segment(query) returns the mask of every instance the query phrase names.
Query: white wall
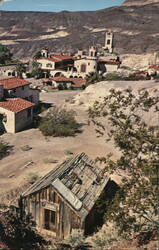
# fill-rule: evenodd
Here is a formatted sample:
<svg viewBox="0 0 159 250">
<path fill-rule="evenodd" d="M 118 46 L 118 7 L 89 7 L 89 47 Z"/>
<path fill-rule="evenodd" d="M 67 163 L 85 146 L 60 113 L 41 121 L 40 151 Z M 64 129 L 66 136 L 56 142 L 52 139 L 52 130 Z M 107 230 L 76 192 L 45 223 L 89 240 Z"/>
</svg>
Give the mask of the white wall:
<svg viewBox="0 0 159 250">
<path fill-rule="evenodd" d="M 43 59 L 38 59 L 37 61 L 41 66 L 40 65 L 41 69 L 46 69 L 50 70 L 53 69 L 54 71 L 55 67 L 55 62 L 49 61 L 51 60 Z M 47 65 L 50 64 L 50 66 Z"/>
<path fill-rule="evenodd" d="M 91 72 L 95 71 L 96 73 L 97 69 L 97 64 L 96 60 L 86 59 L 79 59 L 81 60 L 76 60 L 75 62 L 75 66 L 77 70 L 77 73 L 81 75 L 81 76 L 85 76 Z M 85 64 L 86 66 L 86 72 L 81 72 L 81 68 L 82 64 Z"/>
<path fill-rule="evenodd" d="M 0 114 L 4 114 L 6 117 L 6 121 L 7 122 L 3 121 L 3 125 L 7 133 L 15 133 L 15 113 L 11 111 L 5 109 L 1 107 L 0 108 Z"/>
<path fill-rule="evenodd" d="M 113 72 L 118 70 L 119 66 L 120 65 L 117 65 L 105 64 L 106 70 L 106 72 Z"/>
<path fill-rule="evenodd" d="M 28 112 L 27 109 L 20 112 L 16 113 L 13 112 L 8 110 L 1 107 L 0 108 L 0 114 L 4 114 L 6 117 L 6 121 L 3 121 L 3 124 L 5 129 L 7 133 L 15 133 L 22 130 L 26 127 L 30 125 L 33 121 L 33 107 L 29 108 L 31 109 L 31 116 L 29 117 L 27 116 Z"/>
</svg>

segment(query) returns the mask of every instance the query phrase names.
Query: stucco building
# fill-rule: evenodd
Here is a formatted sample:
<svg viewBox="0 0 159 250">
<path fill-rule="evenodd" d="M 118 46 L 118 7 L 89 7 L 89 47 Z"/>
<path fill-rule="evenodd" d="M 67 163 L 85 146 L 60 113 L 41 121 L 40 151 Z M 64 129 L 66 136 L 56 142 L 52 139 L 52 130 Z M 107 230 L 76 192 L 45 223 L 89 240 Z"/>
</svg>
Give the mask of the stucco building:
<svg viewBox="0 0 159 250">
<path fill-rule="evenodd" d="M 148 73 L 150 76 L 159 75 L 159 65 L 151 65 L 150 67 L 149 65 Z"/>
<path fill-rule="evenodd" d="M 17 76 L 16 67 L 17 66 L 12 64 L 10 65 L 1 65 L 0 68 L 0 77 Z"/>
<path fill-rule="evenodd" d="M 48 78 L 44 78 L 43 80 L 43 84 L 47 86 L 48 85 L 50 85 L 54 87 L 55 88 L 59 88 L 60 86 L 67 89 L 69 88 L 72 89 L 81 89 L 85 88 L 86 84 L 86 80 L 81 78 L 68 78 L 61 76 L 57 76 L 59 77 Z"/>
<path fill-rule="evenodd" d="M 105 42 L 104 46 L 99 49 L 97 46 L 91 46 L 86 53 L 80 49 L 74 56 L 64 55 L 56 55 L 52 53 L 49 53 L 48 49 L 42 49 L 41 52 L 42 58 L 38 59 L 37 61 L 44 73 L 44 77 L 54 77 L 61 76 L 69 78 L 81 78 L 79 77 L 85 78 L 88 74 L 92 72 L 101 73 L 108 73 L 117 71 L 120 66 L 121 62 L 120 62 L 118 57 L 112 54 L 113 52 L 113 41 L 114 35 L 112 31 L 107 31 L 105 37 Z M 100 51 L 100 50 L 102 50 L 102 56 Z"/>
<path fill-rule="evenodd" d="M 0 85 L 2 85 L 4 90 L 4 96 L 8 98 L 12 98 L 15 97 L 25 99 L 34 103 L 37 104 L 39 103 L 39 92 L 38 90 L 34 90 L 30 88 L 30 86 L 31 82 L 15 77 L 10 78 L 0 79 Z"/>
<path fill-rule="evenodd" d="M 0 102 L 0 128 L 1 132 L 5 131 L 9 133 L 15 133 L 20 131 L 32 124 L 33 120 L 33 108 L 35 105 L 35 104 L 23 99 L 19 98 L 6 98 L 5 100 L 1 101 Z"/>
<path fill-rule="evenodd" d="M 23 79 L 19 79 L 19 78 L 14 77 L 12 78 L 0 79 L 0 132 L 16 133 L 17 132 L 31 125 L 33 121 L 33 109 L 36 104 L 38 104 L 39 100 L 39 94 L 38 90 L 34 90 L 29 87 L 31 83 Z"/>
</svg>

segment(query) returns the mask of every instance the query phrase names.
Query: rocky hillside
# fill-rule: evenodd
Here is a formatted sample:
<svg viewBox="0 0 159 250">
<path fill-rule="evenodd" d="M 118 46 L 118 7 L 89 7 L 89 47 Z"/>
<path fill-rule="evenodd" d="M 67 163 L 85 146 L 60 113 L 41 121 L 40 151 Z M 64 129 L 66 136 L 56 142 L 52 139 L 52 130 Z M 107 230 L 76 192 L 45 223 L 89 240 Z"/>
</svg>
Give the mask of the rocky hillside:
<svg viewBox="0 0 159 250">
<path fill-rule="evenodd" d="M 137 5 L 138 6 L 146 5 L 150 4 L 159 3 L 159 0 L 126 0 L 123 4 L 123 6 L 133 6 Z"/>
<path fill-rule="evenodd" d="M 159 2 L 154 0 L 127 0 L 124 5 L 96 11 L 82 12 L 72 12 L 64 11 L 59 13 L 27 12 L 16 12 L 0 11 L 0 43 L 8 45 L 16 56 L 21 57 L 31 56 L 38 50 L 45 46 L 55 51 L 68 51 L 72 52 L 78 48 L 87 48 L 94 43 L 95 44 L 104 44 L 104 38 L 105 30 L 112 29 L 115 34 L 115 40 L 114 42 L 115 52 L 124 54 L 125 53 L 129 53 L 138 54 L 159 51 L 159 45 L 158 41 L 159 37 L 159 28 L 158 24 L 159 8 Z M 126 6 L 131 2 L 140 2 L 141 3 L 148 2 L 151 4 L 143 5 Z"/>
</svg>

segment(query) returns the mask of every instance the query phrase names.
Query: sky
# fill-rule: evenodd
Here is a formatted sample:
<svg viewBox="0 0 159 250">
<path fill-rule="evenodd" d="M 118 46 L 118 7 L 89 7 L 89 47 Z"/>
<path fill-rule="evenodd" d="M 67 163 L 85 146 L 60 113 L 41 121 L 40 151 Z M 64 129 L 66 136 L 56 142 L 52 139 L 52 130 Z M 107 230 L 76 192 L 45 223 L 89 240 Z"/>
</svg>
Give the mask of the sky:
<svg viewBox="0 0 159 250">
<path fill-rule="evenodd" d="M 19 11 L 42 11 L 57 12 L 65 10 L 72 11 L 78 11 L 93 10 L 97 10 L 118 5 L 125 1 L 123 0 L 0 0 L 0 10 Z"/>
</svg>

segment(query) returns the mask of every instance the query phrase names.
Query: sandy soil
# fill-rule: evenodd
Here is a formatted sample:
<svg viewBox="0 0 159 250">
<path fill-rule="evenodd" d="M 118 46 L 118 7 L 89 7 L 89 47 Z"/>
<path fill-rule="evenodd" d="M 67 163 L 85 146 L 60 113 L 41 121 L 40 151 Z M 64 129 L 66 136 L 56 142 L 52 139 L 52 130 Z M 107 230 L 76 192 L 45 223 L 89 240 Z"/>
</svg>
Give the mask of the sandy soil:
<svg viewBox="0 0 159 250">
<path fill-rule="evenodd" d="M 1 138 L 9 143 L 13 148 L 11 154 L 0 161 L 0 203 L 7 198 L 6 197 L 13 189 L 19 195 L 22 191 L 29 173 L 36 173 L 40 176 L 42 176 L 59 164 L 65 159 L 70 156 L 66 152 L 70 151 L 75 155 L 84 152 L 94 159 L 98 156 L 104 156 L 110 152 L 114 154 L 114 158 L 119 157 L 119 152 L 116 150 L 111 142 L 107 142 L 102 138 L 97 137 L 93 125 L 88 122 L 88 116 L 87 111 L 89 106 L 93 104 L 96 99 L 102 101 L 102 98 L 108 94 L 111 88 L 121 89 L 132 87 L 136 94 L 138 89 L 146 88 L 154 95 L 159 95 L 159 87 L 158 83 L 154 81 L 122 82 L 118 82 L 102 82 L 90 86 L 84 91 L 68 91 L 41 93 L 40 97 L 41 101 L 53 105 L 62 106 L 76 111 L 76 119 L 81 125 L 82 132 L 74 137 L 57 138 L 53 137 L 45 138 L 38 129 L 31 129 L 20 132 L 16 134 L 4 134 Z M 157 123 L 158 124 L 159 117 L 155 115 L 153 111 L 152 111 L 145 114 L 141 114 L 144 119 L 153 125 Z M 21 149 L 26 145 L 30 145 L 31 150 L 27 151 Z M 118 174 L 113 176 L 115 181 L 120 181 Z M 109 126 L 106 122 L 107 130 L 109 130 Z M 57 161 L 57 163 L 50 163 L 53 161 Z M 153 92 L 156 88 L 158 91 Z"/>
<path fill-rule="evenodd" d="M 0 202 L 6 201 L 6 195 L 12 191 L 16 190 L 21 192 L 21 188 L 26 182 L 27 177 L 29 173 L 36 173 L 42 176 L 48 172 L 65 159 L 70 156 L 66 155 L 66 151 L 71 151 L 75 155 L 84 152 L 93 158 L 98 156 L 102 156 L 114 149 L 111 145 L 106 145 L 104 139 L 100 138 L 97 138 L 94 129 L 92 125 L 88 125 L 88 116 L 86 110 L 78 105 L 72 105 L 65 102 L 65 99 L 71 98 L 75 95 L 79 93 L 78 91 L 64 91 L 66 92 L 45 93 L 41 93 L 40 100 L 54 105 L 67 105 L 67 109 L 72 108 L 77 112 L 77 118 L 78 122 L 82 124 L 82 133 L 81 133 L 74 137 L 62 138 L 45 138 L 38 129 L 31 129 L 20 132 L 16 134 L 4 134 L 1 138 L 6 141 L 10 143 L 13 148 L 11 154 L 0 161 L 0 182 L 1 198 Z M 22 151 L 22 146 L 29 145 L 32 149 L 28 151 Z M 59 163 L 48 163 L 53 160 L 57 160 Z"/>
<path fill-rule="evenodd" d="M 53 39 L 54 37 L 55 39 L 58 38 L 65 37 L 69 35 L 69 33 L 65 31 L 61 30 L 57 32 L 56 33 L 43 35 L 40 36 L 35 38 L 17 39 L 13 40 L 11 39 L 5 40 L 1 40 L 1 42 L 3 45 L 7 45 L 18 44 L 20 42 L 34 41 L 39 40 Z M 10 35 L 8 32 L 7 35 L 11 36 L 9 37 L 17 36 L 16 34 Z M 7 34 L 4 33 L 0 35 L 0 36 L 4 35 L 3 36 Z"/>
</svg>

